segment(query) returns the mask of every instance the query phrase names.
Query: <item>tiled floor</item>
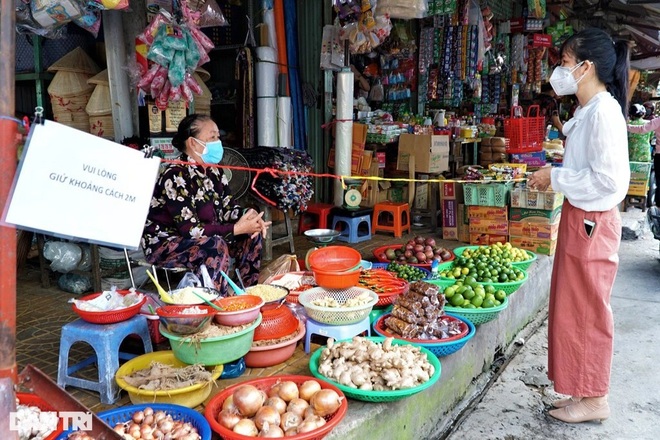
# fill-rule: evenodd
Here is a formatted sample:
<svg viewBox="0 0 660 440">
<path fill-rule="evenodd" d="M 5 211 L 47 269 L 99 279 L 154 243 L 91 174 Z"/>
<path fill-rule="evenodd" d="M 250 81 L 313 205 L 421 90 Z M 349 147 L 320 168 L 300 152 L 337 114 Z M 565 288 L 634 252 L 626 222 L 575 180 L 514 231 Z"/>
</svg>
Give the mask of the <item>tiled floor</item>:
<svg viewBox="0 0 660 440">
<path fill-rule="evenodd" d="M 16 352 L 19 371 L 28 364 L 35 366 L 55 380 L 57 379 L 58 357 L 61 326 L 78 318 L 67 301 L 76 296 L 57 288 L 58 273 L 50 273 L 51 289 L 41 288 L 38 258 L 31 258 L 19 271 L 17 277 L 17 337 Z M 420 235 L 437 237 L 439 232 L 431 233 L 427 227 L 418 227 L 410 234 L 398 239 L 393 238 L 391 234 L 376 234 L 371 240 L 356 244 L 348 245 L 361 252 L 364 259 L 373 260 L 372 250 L 379 246 L 404 242 L 415 235 Z M 294 356 L 286 363 L 274 367 L 247 371 L 244 376 L 262 376 L 286 372 L 290 373 L 303 371 L 306 367 L 308 359 L 300 344 Z M 123 392 L 120 400 L 113 405 L 108 406 L 100 403 L 98 393 L 71 387 L 66 390 L 87 407 L 95 412 L 130 403 L 127 394 Z M 93 353 L 87 344 L 79 343 L 73 347 L 69 362 L 81 361 Z M 304 258 L 305 254 L 313 245 L 303 236 L 296 236 L 295 241 L 296 253 L 299 258 Z M 121 346 L 128 351 L 140 352 L 141 345 L 129 340 Z M 273 247 L 274 258 L 289 251 L 287 244 Z M 95 367 L 89 367 L 81 372 L 83 377 L 95 378 L 96 371 Z M 457 242 L 442 242 L 438 244 L 451 248 L 458 246 Z M 231 381 L 225 381 L 217 386 L 221 389 L 242 378 Z M 169 349 L 167 343 L 160 345 L 154 349 Z M 149 285 L 146 290 L 154 288 Z"/>
</svg>

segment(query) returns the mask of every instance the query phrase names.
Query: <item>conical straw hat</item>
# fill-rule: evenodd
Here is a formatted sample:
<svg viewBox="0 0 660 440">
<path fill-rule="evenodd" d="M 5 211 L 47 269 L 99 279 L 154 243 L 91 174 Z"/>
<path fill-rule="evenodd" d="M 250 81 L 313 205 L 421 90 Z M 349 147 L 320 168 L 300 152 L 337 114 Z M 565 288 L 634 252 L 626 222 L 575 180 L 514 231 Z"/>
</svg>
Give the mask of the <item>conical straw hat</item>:
<svg viewBox="0 0 660 440">
<path fill-rule="evenodd" d="M 199 75 L 199 76 L 202 80 L 201 81 L 197 80 L 200 84 L 204 83 L 210 79 L 211 75 L 207 70 L 200 67 L 199 67 L 195 69 L 195 73 Z"/>
<path fill-rule="evenodd" d="M 109 85 L 109 81 L 108 72 L 106 68 L 99 73 L 88 80 L 88 84 L 101 85 Z"/>
<path fill-rule="evenodd" d="M 110 93 L 109 86 L 100 84 L 95 87 L 95 88 L 85 108 L 86 113 L 91 116 L 98 115 L 104 115 L 111 114 L 112 112 Z"/>
<path fill-rule="evenodd" d="M 86 74 L 66 71 L 57 71 L 47 90 L 50 95 L 56 95 L 62 97 L 70 97 L 75 96 L 89 92 L 90 94 L 94 86 L 86 83 L 90 76 Z"/>
<path fill-rule="evenodd" d="M 51 65 L 47 70 L 51 72 L 60 71 L 64 71 L 81 73 L 85 73 L 89 75 L 95 75 L 101 70 L 97 65 L 82 48 L 78 47 L 61 58 Z"/>
</svg>

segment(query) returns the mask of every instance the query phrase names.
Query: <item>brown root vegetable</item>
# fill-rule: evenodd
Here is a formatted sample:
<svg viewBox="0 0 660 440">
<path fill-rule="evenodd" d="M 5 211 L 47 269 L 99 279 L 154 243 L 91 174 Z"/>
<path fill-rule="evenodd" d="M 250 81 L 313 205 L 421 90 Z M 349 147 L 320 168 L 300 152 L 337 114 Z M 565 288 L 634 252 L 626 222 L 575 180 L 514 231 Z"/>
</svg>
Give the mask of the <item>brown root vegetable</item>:
<svg viewBox="0 0 660 440">
<path fill-rule="evenodd" d="M 264 403 L 265 406 L 269 406 L 274 408 L 281 414 L 285 413 L 287 409 L 287 404 L 284 400 L 277 396 L 275 396 L 267 399 Z"/>
<path fill-rule="evenodd" d="M 234 427 L 232 431 L 239 434 L 247 436 L 256 437 L 259 432 L 255 424 L 252 420 L 245 418 L 238 422 Z"/>
<path fill-rule="evenodd" d="M 280 384 L 280 388 L 278 394 L 278 396 L 288 403 L 288 402 L 299 397 L 299 392 L 298 387 L 296 383 L 292 381 L 285 381 Z"/>
<path fill-rule="evenodd" d="M 255 387 L 251 385 L 243 385 L 234 391 L 233 396 L 234 405 L 235 405 L 241 415 L 245 417 L 251 417 L 255 415 L 258 410 L 262 407 L 264 401 L 262 393 Z"/>
<path fill-rule="evenodd" d="M 312 380 L 306 380 L 299 388 L 299 397 L 309 402 L 311 398 L 317 391 L 321 390 L 321 386 L 318 381 Z"/>
<path fill-rule="evenodd" d="M 281 417 L 281 421 L 280 426 L 284 431 L 288 431 L 291 428 L 295 428 L 301 424 L 303 420 L 302 417 L 297 414 L 289 412 L 285 412 Z"/>
<path fill-rule="evenodd" d="M 253 421 L 259 430 L 263 430 L 265 424 L 279 426 L 281 421 L 281 417 L 279 412 L 274 408 L 270 406 L 262 406 L 257 412 L 255 416 Z"/>
<path fill-rule="evenodd" d="M 291 400 L 288 405 L 286 411 L 288 412 L 292 412 L 302 417 L 309 404 L 306 400 L 300 398 L 296 398 Z"/>
<path fill-rule="evenodd" d="M 234 427 L 242 418 L 238 413 L 232 410 L 223 410 L 218 413 L 217 420 L 220 425 L 228 429 L 233 430 Z"/>
<path fill-rule="evenodd" d="M 314 413 L 319 416 L 324 417 L 333 414 L 340 407 L 342 398 L 333 390 L 329 389 L 322 389 L 313 395 L 310 401 L 310 406 L 314 409 Z"/>
</svg>

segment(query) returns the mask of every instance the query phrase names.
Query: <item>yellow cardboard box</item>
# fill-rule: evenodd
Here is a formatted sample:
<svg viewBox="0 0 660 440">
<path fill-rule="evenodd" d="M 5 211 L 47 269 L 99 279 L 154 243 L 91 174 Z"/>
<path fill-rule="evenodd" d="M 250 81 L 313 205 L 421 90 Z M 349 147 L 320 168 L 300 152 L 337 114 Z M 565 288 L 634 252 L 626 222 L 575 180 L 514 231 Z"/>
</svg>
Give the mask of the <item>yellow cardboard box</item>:
<svg viewBox="0 0 660 440">
<path fill-rule="evenodd" d="M 506 243 L 508 240 L 508 235 L 488 234 L 470 233 L 470 238 L 469 242 L 473 245 L 488 245 L 498 243 Z"/>
<path fill-rule="evenodd" d="M 511 236 L 509 241 L 513 246 L 534 252 L 539 254 L 550 255 L 548 256 L 554 255 L 556 249 L 557 239 L 546 239 L 527 237 L 523 237 Z"/>
<path fill-rule="evenodd" d="M 475 219 L 483 219 L 495 221 L 508 221 L 508 207 L 501 207 L 479 206 L 468 206 L 468 217 L 470 220 Z"/>
<path fill-rule="evenodd" d="M 528 222 L 517 222 L 511 221 L 509 224 L 509 235 L 514 236 L 527 237 L 543 239 L 556 239 L 558 235 L 559 222 L 552 224 L 547 224 Z"/>
<path fill-rule="evenodd" d="M 481 234 L 509 235 L 509 223 L 505 220 L 487 220 L 478 218 L 476 219 L 470 219 L 469 228 L 469 232 L 472 234 L 476 233 Z"/>
</svg>

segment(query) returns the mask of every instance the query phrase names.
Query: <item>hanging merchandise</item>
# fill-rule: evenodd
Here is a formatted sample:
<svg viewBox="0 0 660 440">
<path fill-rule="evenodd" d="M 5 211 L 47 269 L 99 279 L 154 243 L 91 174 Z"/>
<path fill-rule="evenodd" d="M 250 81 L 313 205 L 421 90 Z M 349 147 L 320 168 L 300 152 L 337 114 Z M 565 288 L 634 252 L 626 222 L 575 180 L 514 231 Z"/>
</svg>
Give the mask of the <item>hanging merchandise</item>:
<svg viewBox="0 0 660 440">
<path fill-rule="evenodd" d="M 348 40 L 351 53 L 358 54 L 369 53 L 382 44 L 390 34 L 392 27 L 389 13 L 379 10 L 377 0 L 334 0 L 334 6 L 340 26 L 339 37 L 342 41 Z"/>
<path fill-rule="evenodd" d="M 189 102 L 193 101 L 193 94 L 202 95 L 203 91 L 198 83 L 192 75 L 196 68 L 210 60 L 208 53 L 214 46 L 211 40 L 204 34 L 200 30 L 195 23 L 199 18 L 199 13 L 191 10 L 187 3 L 183 2 L 181 6 L 181 19 L 177 20 L 165 11 L 161 10 L 138 38 L 148 46 L 147 59 L 153 63 L 150 69 L 142 75 L 137 87 L 154 98 L 158 107 L 164 110 L 170 102 L 174 102 L 182 100 Z"/>
<path fill-rule="evenodd" d="M 283 148 L 258 147 L 242 150 L 241 152 L 251 167 L 260 169 L 269 168 L 286 173 L 291 171 L 295 174 L 261 173 L 255 183 L 256 190 L 270 201 L 276 204 L 279 210 L 293 210 L 294 215 L 306 209 L 313 195 L 313 181 L 311 177 L 296 173 L 309 173 L 313 171 L 313 160 L 305 151 Z"/>
<path fill-rule="evenodd" d="M 344 52 L 343 47 L 339 38 L 339 27 L 332 25 L 326 25 L 323 29 L 320 64 L 320 68 L 323 70 L 330 70 L 339 71 L 344 65 Z"/>
<path fill-rule="evenodd" d="M 379 0 L 379 6 L 378 13 L 387 14 L 392 18 L 403 19 L 410 19 L 423 18 L 427 15 L 428 7 L 428 0 Z"/>
</svg>

